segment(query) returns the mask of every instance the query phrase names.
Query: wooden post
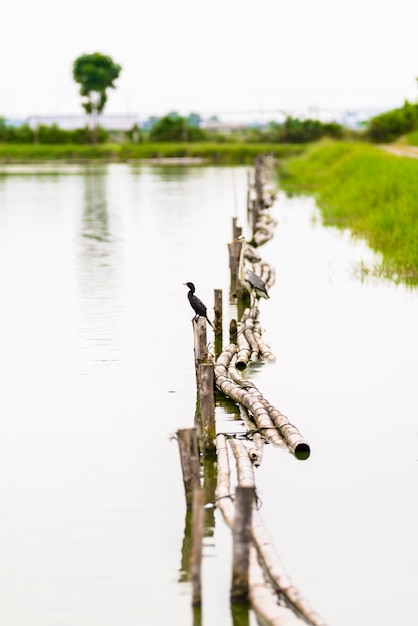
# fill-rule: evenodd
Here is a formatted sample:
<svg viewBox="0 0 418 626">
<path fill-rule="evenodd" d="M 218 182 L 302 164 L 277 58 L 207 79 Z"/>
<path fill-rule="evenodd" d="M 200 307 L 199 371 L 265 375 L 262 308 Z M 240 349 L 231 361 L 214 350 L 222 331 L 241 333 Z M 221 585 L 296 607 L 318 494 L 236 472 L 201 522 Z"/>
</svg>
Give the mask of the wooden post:
<svg viewBox="0 0 418 626">
<path fill-rule="evenodd" d="M 240 256 L 241 247 L 242 243 L 239 238 L 241 237 L 242 233 L 242 227 L 237 227 L 237 218 L 233 216 L 232 221 L 232 242 L 228 244 L 229 254 L 229 261 L 231 280 L 232 286 L 234 286 L 238 279 L 238 272 Z"/>
<path fill-rule="evenodd" d="M 237 322 L 233 317 L 230 322 L 229 331 L 230 341 L 231 343 L 235 343 L 236 342 L 237 334 Z"/>
<path fill-rule="evenodd" d="M 248 601 L 248 585 L 250 545 L 252 534 L 252 511 L 255 500 L 255 487 L 238 487 L 236 492 L 235 507 L 235 512 L 233 526 L 233 564 L 231 594 L 231 600 L 244 602 Z"/>
<path fill-rule="evenodd" d="M 186 502 L 188 508 L 192 507 L 192 502 L 193 490 L 200 485 L 200 465 L 197 430 L 194 426 L 193 428 L 178 429 L 177 434 L 177 438 L 179 447 L 185 492 Z"/>
<path fill-rule="evenodd" d="M 192 602 L 194 606 L 201 604 L 201 571 L 202 549 L 202 545 L 204 525 L 204 490 L 198 487 L 193 490 L 192 523 L 192 542 L 191 561 L 192 583 Z"/>
<path fill-rule="evenodd" d="M 222 289 L 214 289 L 214 312 L 215 316 L 214 323 L 214 330 L 215 338 L 222 338 L 223 318 L 223 308 Z"/>
<path fill-rule="evenodd" d="M 238 279 L 239 257 L 241 248 L 241 241 L 237 240 L 233 240 L 228 246 L 229 252 L 229 260 L 231 280 L 232 283 Z"/>
<path fill-rule="evenodd" d="M 232 220 L 232 236 L 233 240 L 235 240 L 239 238 L 242 234 L 242 227 L 238 226 L 237 223 L 237 217 L 233 217 Z"/>
<path fill-rule="evenodd" d="M 215 315 L 214 324 L 214 343 L 215 357 L 217 358 L 222 351 L 223 345 L 223 308 L 222 289 L 214 289 L 214 311 Z"/>
<path fill-rule="evenodd" d="M 193 320 L 194 341 L 195 362 L 196 372 L 197 372 L 199 365 L 204 362 L 207 361 L 208 355 L 206 327 L 207 323 L 206 318 L 202 317 L 199 317 L 195 320 Z"/>
<path fill-rule="evenodd" d="M 247 221 L 250 222 L 250 217 L 251 197 L 251 176 L 250 171 L 247 171 L 247 217 Z"/>
<path fill-rule="evenodd" d="M 199 387 L 198 391 L 199 397 L 199 406 L 202 425 L 202 432 L 203 448 L 205 452 L 214 452 L 216 449 L 215 438 L 216 440 L 215 414 L 214 391 L 214 367 L 212 363 L 203 363 L 199 365 L 198 373 Z"/>
</svg>

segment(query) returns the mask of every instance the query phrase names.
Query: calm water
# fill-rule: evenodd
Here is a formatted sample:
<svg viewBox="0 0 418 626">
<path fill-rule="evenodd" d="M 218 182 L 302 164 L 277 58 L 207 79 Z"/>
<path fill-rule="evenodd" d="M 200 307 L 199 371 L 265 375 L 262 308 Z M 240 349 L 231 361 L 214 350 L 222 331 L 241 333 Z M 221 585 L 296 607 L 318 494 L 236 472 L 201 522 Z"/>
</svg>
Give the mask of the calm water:
<svg viewBox="0 0 418 626">
<path fill-rule="evenodd" d="M 228 308 L 228 263 L 226 243 L 231 239 L 231 218 L 237 211 L 244 225 L 247 169 L 158 167 L 111 165 L 100 167 L 53 166 L 8 168 L 8 176 L 0 175 L 0 414 L 0 621 L 3 626 L 189 626 L 193 625 L 189 583 L 183 580 L 186 514 L 177 445 L 169 436 L 180 427 L 193 425 L 195 403 L 191 312 L 182 283 L 191 280 L 211 310 L 214 287 L 224 289 L 225 317 L 236 314 L 232 305 Z M 334 626 L 409 625 L 418 623 L 417 515 L 418 401 L 416 386 L 418 363 L 418 292 L 377 280 L 360 281 L 355 270 L 361 261 L 374 258 L 365 246 L 334 230 L 322 228 L 312 199 L 280 196 L 273 211 L 280 222 L 275 239 L 262 248 L 263 258 L 275 266 L 278 278 L 269 302 L 262 301 L 261 320 L 278 362 L 274 365 L 255 368 L 251 375 L 263 393 L 295 423 L 312 446 L 312 457 L 305 463 L 269 446 L 256 477 L 262 504 L 261 513 L 290 576 L 313 606 Z M 204 545 L 204 626 L 233 626 L 229 606 L 230 534 L 215 511 Z M 218 408 L 218 429 L 231 429 L 234 416 Z"/>
</svg>

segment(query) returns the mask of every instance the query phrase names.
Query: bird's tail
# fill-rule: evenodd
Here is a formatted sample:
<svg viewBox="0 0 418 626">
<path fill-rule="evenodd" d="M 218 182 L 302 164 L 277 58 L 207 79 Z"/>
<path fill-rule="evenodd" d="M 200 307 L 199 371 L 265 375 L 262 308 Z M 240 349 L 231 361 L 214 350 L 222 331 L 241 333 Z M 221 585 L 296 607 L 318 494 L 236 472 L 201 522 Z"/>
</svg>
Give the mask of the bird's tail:
<svg viewBox="0 0 418 626">
<path fill-rule="evenodd" d="M 207 321 L 210 325 L 213 329 L 214 327 L 212 323 L 209 319 L 210 318 L 206 317 Z"/>
</svg>

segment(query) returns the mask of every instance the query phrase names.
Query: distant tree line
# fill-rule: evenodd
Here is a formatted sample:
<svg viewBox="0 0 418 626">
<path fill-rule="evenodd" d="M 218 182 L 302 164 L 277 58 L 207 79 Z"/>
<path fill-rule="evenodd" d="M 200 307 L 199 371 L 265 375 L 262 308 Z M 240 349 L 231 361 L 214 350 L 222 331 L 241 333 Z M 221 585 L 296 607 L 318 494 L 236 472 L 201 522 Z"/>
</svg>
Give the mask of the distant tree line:
<svg viewBox="0 0 418 626">
<path fill-rule="evenodd" d="M 27 124 L 16 126 L 7 124 L 4 118 L 0 118 L 0 143 L 11 143 L 26 144 L 30 143 L 51 144 L 87 144 L 92 142 L 92 135 L 91 130 L 86 127 L 72 130 L 67 130 L 60 128 L 57 124 L 47 125 L 43 125 L 33 128 Z M 103 143 L 108 140 L 108 133 L 99 127 L 98 132 L 98 142 Z"/>
<path fill-rule="evenodd" d="M 33 128 L 26 124 L 18 126 L 10 126 L 4 119 L 0 117 L 0 143 L 78 144 L 114 142 L 168 142 L 185 143 L 207 141 L 222 143 L 231 142 L 258 143 L 262 142 L 271 143 L 306 143 L 318 140 L 325 136 L 338 139 L 343 137 L 345 129 L 337 123 L 323 123 L 317 120 L 309 119 L 304 120 L 288 117 L 283 123 L 271 122 L 266 126 L 243 128 L 227 132 L 212 131 L 203 129 L 200 125 L 202 120 L 198 114 L 192 113 L 184 118 L 174 111 L 161 118 L 152 118 L 146 122 L 142 128 L 135 126 L 128 132 L 116 131 L 107 131 L 98 126 L 93 137 L 91 130 L 87 127 L 74 130 L 65 130 L 56 125 L 43 125 Z"/>
<path fill-rule="evenodd" d="M 112 58 L 99 52 L 90 54 L 84 54 L 75 59 L 73 66 L 73 78 L 78 84 L 84 110 L 90 117 L 90 128 L 86 127 L 74 130 L 65 130 L 56 125 L 43 125 L 33 128 L 26 124 L 15 126 L 6 123 L 5 119 L 0 117 L 0 143 L 81 144 L 113 142 L 169 142 L 184 143 L 209 141 L 223 143 L 228 142 L 302 144 L 317 141 L 324 137 L 338 139 L 357 134 L 334 122 L 322 122 L 316 119 L 300 119 L 289 116 L 282 122 L 271 122 L 266 125 L 237 129 L 229 132 L 209 131 L 201 127 L 202 118 L 195 112 L 184 118 L 174 111 L 161 118 L 151 117 L 140 129 L 136 124 L 129 132 L 115 131 L 106 131 L 99 126 L 99 116 L 104 110 L 107 100 L 107 90 L 116 88 L 115 83 L 122 69 Z M 363 132 L 356 135 L 373 142 L 391 142 L 403 135 L 418 130 L 418 105 L 405 101 L 403 107 L 392 110 L 372 118 L 366 123 Z"/>
</svg>

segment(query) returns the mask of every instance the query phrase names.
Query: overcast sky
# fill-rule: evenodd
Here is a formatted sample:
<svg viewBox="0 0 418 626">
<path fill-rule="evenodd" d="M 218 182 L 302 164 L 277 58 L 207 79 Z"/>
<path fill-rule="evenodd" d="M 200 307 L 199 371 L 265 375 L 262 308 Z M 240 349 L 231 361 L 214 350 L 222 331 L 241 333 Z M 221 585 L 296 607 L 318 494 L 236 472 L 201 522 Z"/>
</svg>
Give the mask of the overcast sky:
<svg viewBox="0 0 418 626">
<path fill-rule="evenodd" d="M 174 110 L 186 114 L 193 111 L 203 114 L 244 111 L 309 109 L 313 111 L 330 109 L 391 108 L 402 105 L 405 99 L 417 101 L 418 51 L 418 6 L 416 0 L 115 0 L 111 3 L 100 0 L 1 0 L 1 70 L 0 116 L 25 117 L 35 114 L 81 113 L 80 97 L 72 76 L 72 63 L 77 56 L 97 51 L 109 55 L 123 67 L 116 90 L 110 91 L 106 113 L 161 114 Z"/>
</svg>

